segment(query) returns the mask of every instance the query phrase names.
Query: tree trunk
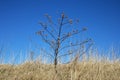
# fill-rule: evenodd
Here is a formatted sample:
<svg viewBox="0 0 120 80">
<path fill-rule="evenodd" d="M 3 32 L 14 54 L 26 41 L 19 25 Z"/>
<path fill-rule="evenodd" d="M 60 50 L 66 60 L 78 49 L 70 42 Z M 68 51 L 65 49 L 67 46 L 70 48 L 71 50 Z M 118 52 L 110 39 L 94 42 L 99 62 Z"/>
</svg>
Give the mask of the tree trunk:
<svg viewBox="0 0 120 80">
<path fill-rule="evenodd" d="M 58 59 L 57 60 L 58 54 L 58 47 L 55 51 L 55 55 L 54 64 L 55 73 L 57 73 L 57 69 Z"/>
</svg>

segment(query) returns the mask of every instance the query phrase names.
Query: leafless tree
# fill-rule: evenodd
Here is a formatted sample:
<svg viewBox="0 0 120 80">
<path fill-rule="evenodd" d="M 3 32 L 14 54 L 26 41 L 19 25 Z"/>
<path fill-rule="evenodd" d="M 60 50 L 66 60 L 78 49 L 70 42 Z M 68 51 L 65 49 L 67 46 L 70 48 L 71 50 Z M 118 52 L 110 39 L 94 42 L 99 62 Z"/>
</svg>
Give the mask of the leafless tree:
<svg viewBox="0 0 120 80">
<path fill-rule="evenodd" d="M 80 33 L 85 31 L 88 29 L 86 28 L 85 27 L 80 30 L 76 29 L 77 30 L 64 31 L 63 33 L 63 29 L 64 30 L 66 25 L 73 25 L 73 22 L 79 22 L 79 20 L 75 20 L 70 19 L 63 13 L 60 15 L 60 19 L 59 17 L 57 22 L 56 22 L 52 20 L 51 15 L 50 17 L 47 13 L 45 16 L 47 19 L 47 21 L 48 23 L 39 22 L 40 26 L 41 24 L 42 30 L 36 32 L 36 34 L 40 35 L 43 41 L 49 45 L 50 47 L 54 52 L 53 54 L 48 54 L 54 58 L 54 67 L 57 74 L 57 68 L 56 70 L 58 62 L 58 57 L 63 56 L 69 55 L 73 53 L 67 53 L 60 55 L 58 55 L 62 52 L 61 51 L 70 47 L 73 47 L 82 45 L 87 43 L 91 41 L 91 39 L 87 39 L 80 42 L 75 43 L 73 42 L 72 41 L 70 45 L 61 45 L 64 43 L 68 43 L 66 42 L 70 37 L 80 34 Z M 67 28 L 69 28 L 68 26 Z"/>
</svg>

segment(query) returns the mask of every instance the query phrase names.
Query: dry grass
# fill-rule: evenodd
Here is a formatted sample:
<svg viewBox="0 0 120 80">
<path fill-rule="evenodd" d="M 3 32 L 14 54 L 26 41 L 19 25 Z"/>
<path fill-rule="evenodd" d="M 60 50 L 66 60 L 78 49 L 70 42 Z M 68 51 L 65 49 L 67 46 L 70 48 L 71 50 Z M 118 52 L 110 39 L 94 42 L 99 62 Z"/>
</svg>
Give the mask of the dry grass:
<svg viewBox="0 0 120 80">
<path fill-rule="evenodd" d="M 65 64 L 59 64 L 57 70 L 58 68 L 58 73 L 56 74 L 54 73 L 54 69 L 52 63 L 51 65 L 45 64 L 47 65 L 43 64 L 42 64 L 38 62 L 28 62 L 18 65 L 10 65 L 6 64 L 8 65 L 3 64 L 3 66 L 1 63 L 0 68 L 0 80 L 120 80 L 120 63 L 119 61 L 113 62 L 104 61 L 96 62 L 91 60 L 89 61 L 84 61 L 75 63 Z"/>
<path fill-rule="evenodd" d="M 78 58 L 78 56 L 76 56 L 72 58 L 69 59 L 71 59 L 71 63 L 67 64 L 58 64 L 57 67 L 58 73 L 56 74 L 54 69 L 54 65 L 52 64 L 48 64 L 43 62 L 46 61 L 43 59 L 42 61 L 41 56 L 36 59 L 36 61 L 28 61 L 21 64 L 16 65 L 10 64 L 0 64 L 0 80 L 120 80 L 120 59 L 117 60 L 117 58 L 118 56 L 115 57 L 115 55 L 113 58 L 108 56 L 99 56 L 96 52 L 95 55 L 91 52 L 89 56 L 87 58 L 87 55 L 85 54 L 80 57 L 82 58 Z M 75 60 L 76 59 L 78 60 Z"/>
</svg>

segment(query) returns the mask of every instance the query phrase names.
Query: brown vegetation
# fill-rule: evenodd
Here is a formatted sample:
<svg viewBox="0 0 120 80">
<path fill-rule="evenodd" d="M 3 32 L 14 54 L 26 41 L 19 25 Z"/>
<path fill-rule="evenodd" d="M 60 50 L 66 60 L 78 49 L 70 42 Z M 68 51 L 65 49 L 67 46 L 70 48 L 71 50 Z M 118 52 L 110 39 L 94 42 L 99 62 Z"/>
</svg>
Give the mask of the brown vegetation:
<svg viewBox="0 0 120 80">
<path fill-rule="evenodd" d="M 120 62 L 118 61 L 114 61 L 113 63 L 108 61 L 100 61 L 98 62 L 91 60 L 87 61 L 84 61 L 75 63 L 74 61 L 74 63 L 64 64 L 59 64 L 58 68 L 57 66 L 58 73 L 56 74 L 54 71 L 54 65 L 52 64 L 43 64 L 39 62 L 28 62 L 18 65 L 10 65 L 6 64 L 8 65 L 2 64 L 0 66 L 0 80 L 120 80 Z"/>
</svg>

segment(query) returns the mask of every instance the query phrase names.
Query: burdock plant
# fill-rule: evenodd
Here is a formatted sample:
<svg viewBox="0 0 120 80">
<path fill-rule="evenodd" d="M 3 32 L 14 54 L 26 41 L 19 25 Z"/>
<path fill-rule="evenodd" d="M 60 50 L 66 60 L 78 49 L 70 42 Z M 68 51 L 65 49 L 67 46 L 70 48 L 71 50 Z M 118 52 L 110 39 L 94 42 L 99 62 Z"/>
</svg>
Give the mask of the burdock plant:
<svg viewBox="0 0 120 80">
<path fill-rule="evenodd" d="M 51 54 L 49 55 L 53 56 L 54 60 L 54 67 L 56 74 L 57 72 L 58 58 L 62 56 L 66 56 L 74 53 L 72 52 L 68 52 L 70 53 L 64 52 L 64 54 L 61 54 L 61 51 L 65 49 L 69 49 L 70 47 L 74 47 L 83 45 L 89 43 L 91 43 L 91 39 L 86 39 L 82 41 L 75 43 L 75 39 L 73 42 L 72 40 L 70 45 L 69 42 L 67 40 L 71 38 L 73 36 L 78 35 L 82 32 L 86 31 L 88 29 L 85 27 L 81 29 L 76 29 L 67 31 L 68 27 L 69 29 L 68 25 L 73 26 L 71 27 L 75 26 L 72 24 L 75 22 L 79 22 L 79 20 L 77 20 L 69 19 L 63 12 L 60 16 L 60 19 L 59 17 L 57 22 L 54 21 L 53 23 L 52 17 L 47 14 L 45 16 L 47 19 L 48 23 L 40 22 L 39 21 L 40 26 L 41 24 L 42 30 L 36 32 L 36 34 L 40 35 L 43 41 L 48 44 L 53 51 L 54 51 L 52 55 Z M 68 45 L 65 44 L 64 46 L 64 43 L 68 43 Z M 64 30 L 66 29 L 66 31 L 62 31 Z"/>
</svg>

